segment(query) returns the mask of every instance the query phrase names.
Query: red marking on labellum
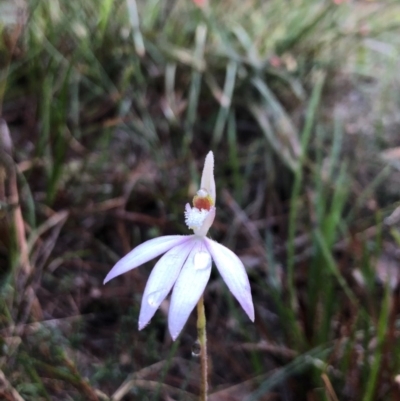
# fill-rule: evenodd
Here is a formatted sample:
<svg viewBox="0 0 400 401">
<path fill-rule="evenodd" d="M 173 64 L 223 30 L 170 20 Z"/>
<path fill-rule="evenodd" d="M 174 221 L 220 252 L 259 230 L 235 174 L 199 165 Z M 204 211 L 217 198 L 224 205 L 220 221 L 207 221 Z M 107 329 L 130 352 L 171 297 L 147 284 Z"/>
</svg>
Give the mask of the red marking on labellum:
<svg viewBox="0 0 400 401">
<path fill-rule="evenodd" d="M 193 206 L 198 209 L 201 210 L 210 210 L 213 205 L 213 202 L 210 196 L 202 197 L 201 197 L 197 195 L 193 197 Z"/>
</svg>

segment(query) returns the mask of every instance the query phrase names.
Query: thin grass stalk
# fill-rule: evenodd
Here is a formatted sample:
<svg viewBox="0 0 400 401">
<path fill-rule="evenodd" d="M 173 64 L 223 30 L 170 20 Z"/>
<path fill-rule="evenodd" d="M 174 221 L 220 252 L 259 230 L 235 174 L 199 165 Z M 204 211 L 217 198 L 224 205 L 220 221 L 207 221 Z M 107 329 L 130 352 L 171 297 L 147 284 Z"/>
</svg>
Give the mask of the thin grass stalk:
<svg viewBox="0 0 400 401">
<path fill-rule="evenodd" d="M 218 115 L 213 134 L 212 142 L 214 147 L 220 143 L 229 113 L 232 100 L 232 96 L 234 91 L 238 66 L 238 64 L 234 61 L 230 61 L 227 66 L 226 73 L 225 82 L 222 95 L 220 101 L 220 107 Z"/>
<path fill-rule="evenodd" d="M 200 394 L 199 401 L 207 401 L 208 397 L 208 370 L 207 347 L 206 324 L 206 318 L 205 313 L 203 295 L 199 301 L 197 305 L 197 323 L 198 339 L 200 347 L 201 378 L 200 389 Z"/>
<path fill-rule="evenodd" d="M 392 302 L 391 289 L 389 279 L 385 288 L 385 293 L 377 326 L 377 337 L 376 335 L 377 346 L 375 352 L 373 356 L 373 360 L 371 368 L 367 382 L 367 387 L 362 401 L 371 401 L 376 398 L 376 394 L 380 371 L 383 354 L 383 348 L 387 333 L 391 307 Z"/>
<path fill-rule="evenodd" d="M 16 168 L 12 156 L 12 144 L 11 135 L 6 121 L 0 118 L 0 184 L 2 187 L 3 197 L 0 193 L 0 202 L 9 203 L 13 214 L 13 219 L 11 231 L 13 235 L 13 240 L 16 248 L 12 247 L 11 265 L 13 271 L 17 266 L 21 269 L 25 275 L 29 275 L 33 271 L 29 261 L 29 254 L 26 241 L 25 227 L 19 200 L 20 198 L 18 188 Z M 7 177 L 8 183 L 8 197 L 6 202 L 6 194 L 5 181 Z"/>
<path fill-rule="evenodd" d="M 287 266 L 289 302 L 293 313 L 296 314 L 297 308 L 297 299 L 294 276 L 294 264 L 295 250 L 294 243 L 296 232 L 296 225 L 299 199 L 303 175 L 303 164 L 305 160 L 307 147 L 309 142 L 316 113 L 320 100 L 323 85 L 325 79 L 325 75 L 321 74 L 314 88 L 308 108 L 307 113 L 305 126 L 302 133 L 301 150 L 298 166 L 294 173 L 294 182 L 290 202 L 289 224 L 288 231 L 288 252 Z M 300 340 L 300 333 L 296 332 L 295 335 L 298 341 Z M 298 331 L 298 327 L 294 324 L 294 328 Z"/>
<path fill-rule="evenodd" d="M 326 265 L 329 270 L 336 278 L 339 284 L 344 292 L 355 307 L 359 307 L 359 303 L 357 297 L 349 286 L 339 270 L 329 248 L 329 247 L 323 234 L 319 228 L 316 228 L 314 232 L 316 242 L 319 246 L 326 263 Z"/>
<path fill-rule="evenodd" d="M 189 89 L 188 106 L 186 120 L 186 126 L 185 147 L 188 147 L 193 138 L 193 129 L 197 116 L 197 109 L 201 87 L 203 65 L 204 61 L 204 53 L 207 36 L 207 27 L 204 23 L 200 23 L 196 29 L 194 57 L 196 63 L 192 72 L 190 90 Z"/>
<path fill-rule="evenodd" d="M 257 389 L 246 397 L 246 401 L 258 401 L 262 399 L 263 395 L 267 393 L 278 386 L 283 384 L 289 378 L 294 376 L 292 375 L 300 374 L 307 371 L 312 367 L 315 360 L 325 360 L 332 351 L 332 347 L 324 345 L 319 346 L 314 348 L 303 354 L 299 355 L 294 359 L 283 367 L 278 369 L 277 369 L 260 382 Z"/>
<path fill-rule="evenodd" d="M 99 3 L 99 18 L 98 29 L 101 36 L 102 37 L 103 37 L 110 17 L 114 1 L 115 0 L 105 0 L 105 1 Z"/>
<path fill-rule="evenodd" d="M 128 10 L 129 18 L 132 28 L 132 34 L 135 48 L 136 52 L 139 57 L 143 57 L 145 54 L 145 47 L 143 37 L 140 28 L 140 22 L 137 5 L 135 0 L 127 0 L 127 6 Z"/>
<path fill-rule="evenodd" d="M 7 80 L 10 70 L 12 62 L 12 58 L 18 42 L 18 40 L 22 32 L 24 26 L 23 21 L 22 14 L 23 16 L 23 10 L 19 8 L 19 17 L 17 23 L 9 35 L 9 51 L 5 58 L 5 67 L 0 72 L 0 116 L 2 115 L 3 101 L 7 86 Z M 0 31 L 4 36 L 4 34 L 0 29 Z"/>
<path fill-rule="evenodd" d="M 235 198 L 240 206 L 242 204 L 243 194 L 243 178 L 240 172 L 240 163 L 238 153 L 237 131 L 235 114 L 234 110 L 230 110 L 229 114 L 227 126 L 227 136 L 229 156 L 229 163 L 232 170 L 233 184 L 235 193 L 234 200 Z"/>
</svg>

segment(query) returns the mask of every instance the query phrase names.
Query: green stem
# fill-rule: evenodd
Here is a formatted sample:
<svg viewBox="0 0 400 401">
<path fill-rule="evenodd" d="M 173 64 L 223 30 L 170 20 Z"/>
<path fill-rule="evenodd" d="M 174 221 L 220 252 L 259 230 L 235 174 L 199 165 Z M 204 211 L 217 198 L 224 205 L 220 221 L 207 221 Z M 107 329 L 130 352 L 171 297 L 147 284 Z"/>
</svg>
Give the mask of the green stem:
<svg viewBox="0 0 400 401">
<path fill-rule="evenodd" d="M 200 396 L 199 401 L 207 401 L 208 387 L 208 371 L 207 348 L 206 323 L 206 319 L 204 306 L 203 295 L 199 300 L 197 306 L 197 315 L 198 313 L 197 323 L 198 339 L 200 346 L 200 353 L 201 373 Z"/>
</svg>

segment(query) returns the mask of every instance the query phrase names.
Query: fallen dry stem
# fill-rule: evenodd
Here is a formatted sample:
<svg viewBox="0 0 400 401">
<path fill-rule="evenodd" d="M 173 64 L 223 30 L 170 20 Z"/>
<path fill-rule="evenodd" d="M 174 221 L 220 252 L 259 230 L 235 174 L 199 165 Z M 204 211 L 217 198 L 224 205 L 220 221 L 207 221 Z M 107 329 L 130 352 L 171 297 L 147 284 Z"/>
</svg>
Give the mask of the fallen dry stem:
<svg viewBox="0 0 400 401">
<path fill-rule="evenodd" d="M 170 394 L 179 397 L 189 400 L 194 400 L 197 398 L 190 393 L 163 383 L 156 382 L 151 380 L 146 380 L 145 377 L 152 375 L 157 374 L 163 370 L 166 364 L 175 362 L 181 365 L 187 366 L 188 361 L 179 357 L 173 357 L 170 361 L 164 360 L 144 368 L 132 375 L 126 380 L 121 385 L 114 393 L 111 397 L 112 401 L 120 401 L 131 389 L 136 387 L 156 391 L 160 388 Z"/>
<path fill-rule="evenodd" d="M 3 371 L 0 370 L 0 395 L 1 399 L 5 400 L 16 401 L 25 401 L 24 399 L 10 383 L 5 376 L 3 372 Z"/>
</svg>

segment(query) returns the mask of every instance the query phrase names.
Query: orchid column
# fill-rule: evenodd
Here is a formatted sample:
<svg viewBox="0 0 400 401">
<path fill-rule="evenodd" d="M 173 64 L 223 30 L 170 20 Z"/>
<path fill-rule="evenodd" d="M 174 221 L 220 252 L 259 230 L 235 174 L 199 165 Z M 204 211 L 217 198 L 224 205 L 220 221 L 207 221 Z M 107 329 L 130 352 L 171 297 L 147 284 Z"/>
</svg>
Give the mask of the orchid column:
<svg viewBox="0 0 400 401">
<path fill-rule="evenodd" d="M 201 400 L 207 400 L 207 364 L 204 308 L 202 295 L 211 273 L 213 259 L 223 279 L 250 319 L 254 322 L 254 309 L 249 282 L 244 266 L 238 257 L 226 247 L 206 237 L 215 217 L 216 190 L 213 171 L 214 167 L 214 154 L 210 151 L 206 157 L 199 190 L 193 200 L 193 208 L 188 203 L 185 208 L 185 221 L 189 229 L 193 230 L 194 234 L 185 236 L 179 235 L 165 236 L 149 240 L 138 246 L 125 256 L 113 267 L 104 280 L 105 283 L 117 276 L 137 267 L 160 255 L 164 254 L 156 264 L 151 273 L 144 292 L 139 319 L 139 330 L 143 329 L 149 322 L 162 302 L 173 287 L 168 319 L 169 330 L 173 340 L 177 338 L 194 307 L 198 304 L 198 331 L 201 348 L 202 378 L 202 391 Z"/>
</svg>

